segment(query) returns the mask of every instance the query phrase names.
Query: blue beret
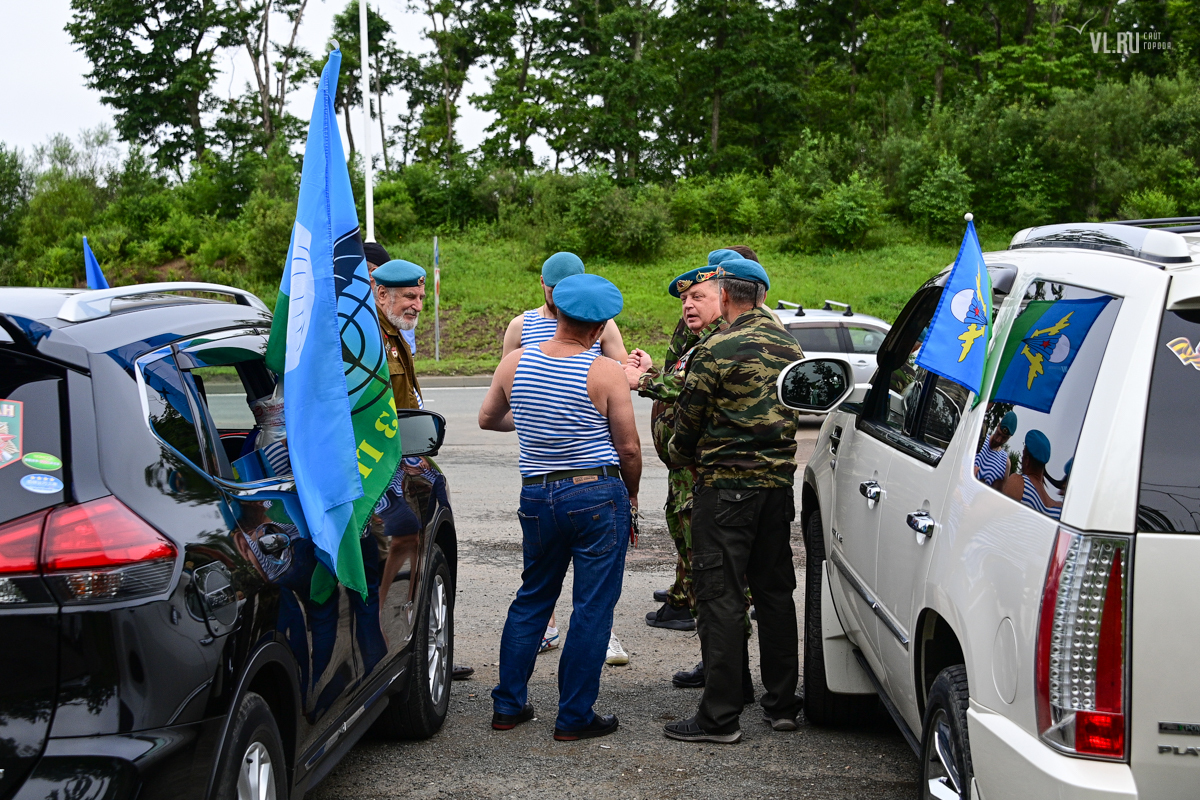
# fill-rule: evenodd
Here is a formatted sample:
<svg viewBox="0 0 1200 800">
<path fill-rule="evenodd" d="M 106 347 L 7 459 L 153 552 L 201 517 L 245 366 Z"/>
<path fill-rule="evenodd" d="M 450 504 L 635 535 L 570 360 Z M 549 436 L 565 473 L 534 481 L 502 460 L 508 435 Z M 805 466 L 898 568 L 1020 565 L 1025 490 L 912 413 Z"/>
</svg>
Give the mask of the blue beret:
<svg viewBox="0 0 1200 800">
<path fill-rule="evenodd" d="M 1014 411 L 1009 411 L 1004 416 L 1000 423 L 1000 427 L 1006 430 L 1011 435 L 1015 433 L 1018 423 L 1017 416 Z"/>
<path fill-rule="evenodd" d="M 426 276 L 425 269 L 408 261 L 396 259 L 388 262 L 377 267 L 372 275 L 373 280 L 379 285 L 387 287 L 408 287 L 424 285 Z"/>
<path fill-rule="evenodd" d="M 1026 434 L 1025 441 L 1025 448 L 1033 459 L 1045 465 L 1050 460 L 1051 454 L 1051 446 L 1049 441 L 1045 434 L 1039 430 L 1033 429 Z"/>
<path fill-rule="evenodd" d="M 680 298 L 681 294 L 693 285 L 715 278 L 719 270 L 712 264 L 685 272 L 672 280 L 668 286 L 668 291 L 673 297 Z"/>
<path fill-rule="evenodd" d="M 1073 466 L 1073 457 L 1067 461 L 1064 467 L 1064 479 L 1070 476 Z"/>
<path fill-rule="evenodd" d="M 718 265 L 725 261 L 742 258 L 742 256 L 735 251 L 727 249 L 720 249 L 709 252 L 708 263 L 711 267 Z"/>
<path fill-rule="evenodd" d="M 555 307 L 566 316 L 575 320 L 593 323 L 605 322 L 620 313 L 623 308 L 623 298 L 618 288 L 605 278 L 594 274 L 578 274 L 565 276 L 555 287 L 552 295 Z"/>
<path fill-rule="evenodd" d="M 546 259 L 542 267 L 542 277 L 546 286 L 554 287 L 564 278 L 573 275 L 585 273 L 585 267 L 583 262 L 575 253 L 565 252 L 559 252 Z"/>
<path fill-rule="evenodd" d="M 770 286 L 769 279 L 766 272 L 759 263 L 739 257 L 721 262 L 719 266 L 721 273 L 718 277 L 727 277 L 762 283 L 768 290 Z"/>
</svg>

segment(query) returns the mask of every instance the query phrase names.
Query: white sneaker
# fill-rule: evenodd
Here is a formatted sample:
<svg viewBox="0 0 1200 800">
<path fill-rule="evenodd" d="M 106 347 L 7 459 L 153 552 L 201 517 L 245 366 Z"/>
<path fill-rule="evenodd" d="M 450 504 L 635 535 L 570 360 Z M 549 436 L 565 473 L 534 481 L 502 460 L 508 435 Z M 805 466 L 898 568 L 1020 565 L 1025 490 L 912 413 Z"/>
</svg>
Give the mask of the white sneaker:
<svg viewBox="0 0 1200 800">
<path fill-rule="evenodd" d="M 628 665 L 630 658 L 619 641 L 611 631 L 610 636 L 605 663 L 609 665 Z"/>
<path fill-rule="evenodd" d="M 559 647 L 559 635 L 557 627 L 547 627 L 538 651 L 539 655 L 550 651 Z"/>
</svg>

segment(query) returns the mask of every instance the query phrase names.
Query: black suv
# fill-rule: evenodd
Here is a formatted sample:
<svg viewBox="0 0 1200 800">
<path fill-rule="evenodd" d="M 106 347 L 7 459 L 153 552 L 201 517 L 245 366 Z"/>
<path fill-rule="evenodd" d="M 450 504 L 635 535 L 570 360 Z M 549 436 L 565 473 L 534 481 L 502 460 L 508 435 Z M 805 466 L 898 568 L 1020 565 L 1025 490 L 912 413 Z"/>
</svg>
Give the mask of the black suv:
<svg viewBox="0 0 1200 800">
<path fill-rule="evenodd" d="M 446 481 L 432 460 L 444 437 L 444 418 L 425 411 L 400 411 L 405 467 L 397 473 L 387 537 L 377 515 L 360 538 L 369 588 L 365 595 L 337 586 L 303 534 L 303 519 L 284 448 L 263 448 L 251 403 L 272 395 L 276 382 L 263 361 L 272 315 L 256 297 L 240 290 L 205 284 L 155 284 L 90 292 L 0 287 L 0 784 L 0 800 L 11 798 L 298 798 L 315 785 L 370 726 L 386 735 L 424 739 L 439 730 L 447 714 L 452 659 L 456 540 Z"/>
</svg>

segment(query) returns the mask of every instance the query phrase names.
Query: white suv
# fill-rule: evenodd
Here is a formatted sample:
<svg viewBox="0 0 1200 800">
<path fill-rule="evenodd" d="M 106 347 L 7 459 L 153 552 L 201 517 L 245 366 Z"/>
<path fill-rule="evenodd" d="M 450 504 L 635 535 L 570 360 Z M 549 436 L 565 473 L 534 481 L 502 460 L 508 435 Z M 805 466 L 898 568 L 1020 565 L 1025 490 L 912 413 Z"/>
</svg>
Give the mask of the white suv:
<svg viewBox="0 0 1200 800">
<path fill-rule="evenodd" d="M 878 354 L 879 370 L 861 402 L 842 404 L 829 413 L 803 477 L 801 514 L 807 550 L 804 671 L 806 715 L 815 724 L 847 723 L 874 706 L 877 693 L 921 760 L 923 798 L 1162 798 L 1200 795 L 1200 304 L 1200 225 L 1152 229 L 1156 222 L 1056 225 L 1020 231 L 1006 251 L 985 254 L 993 286 L 994 332 L 981 403 L 963 386 L 916 367 L 914 360 L 941 295 L 947 271 L 923 285 L 902 311 Z M 813 383 L 784 374 L 779 393 L 794 408 L 817 410 L 793 387 Z"/>
</svg>

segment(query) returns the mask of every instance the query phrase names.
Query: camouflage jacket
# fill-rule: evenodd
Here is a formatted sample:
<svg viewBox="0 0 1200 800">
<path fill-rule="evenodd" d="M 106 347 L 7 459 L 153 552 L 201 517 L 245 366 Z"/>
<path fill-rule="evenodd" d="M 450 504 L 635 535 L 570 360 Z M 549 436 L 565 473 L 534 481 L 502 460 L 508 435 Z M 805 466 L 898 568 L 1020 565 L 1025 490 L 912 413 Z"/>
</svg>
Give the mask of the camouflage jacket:
<svg viewBox="0 0 1200 800">
<path fill-rule="evenodd" d="M 713 333 L 719 331 L 724 324 L 723 320 L 716 321 L 697 334 L 690 331 L 681 321 L 669 345 L 664 370 L 653 369 L 640 377 L 638 385 L 638 393 L 655 401 L 651 414 L 651 432 L 656 451 L 663 463 L 671 468 L 672 464 L 667 455 L 667 443 L 672 434 L 674 419 L 674 404 L 683 386 L 689 354 L 696 345 Z M 684 334 L 680 336 L 680 327 Z"/>
<path fill-rule="evenodd" d="M 674 431 L 667 450 L 672 464 L 694 466 L 699 483 L 720 488 L 788 487 L 794 484 L 797 414 L 783 406 L 775 396 L 778 374 L 790 363 L 804 356 L 799 346 L 765 309 L 755 308 L 740 315 L 727 330 L 714 334 L 695 348 L 689 359 L 684 386 L 675 404 Z"/>
</svg>

